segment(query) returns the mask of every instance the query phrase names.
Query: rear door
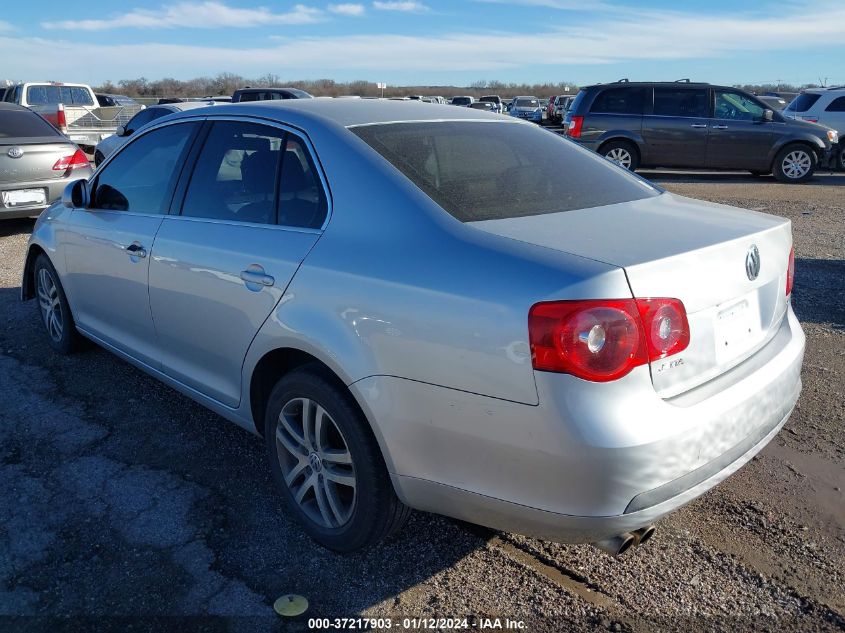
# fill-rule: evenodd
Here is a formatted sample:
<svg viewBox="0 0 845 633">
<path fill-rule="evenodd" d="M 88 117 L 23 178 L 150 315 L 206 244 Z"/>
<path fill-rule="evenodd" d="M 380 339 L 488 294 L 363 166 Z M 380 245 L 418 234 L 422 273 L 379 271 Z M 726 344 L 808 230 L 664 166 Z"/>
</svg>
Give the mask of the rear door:
<svg viewBox="0 0 845 633">
<path fill-rule="evenodd" d="M 280 127 L 242 120 L 218 120 L 211 123 L 188 182 L 184 186 L 181 214 L 165 218 L 154 243 L 149 279 L 149 299 L 158 335 L 162 369 L 169 376 L 230 407 L 240 403 L 241 367 L 251 341 L 282 296 L 295 271 L 319 237 L 328 213 L 328 196 L 308 143 L 301 137 Z"/>
<path fill-rule="evenodd" d="M 708 119 L 710 111 L 708 90 L 704 88 L 665 86 L 654 86 L 653 110 L 644 116 L 642 132 L 646 145 L 646 156 L 643 161 L 650 165 L 666 167 L 704 167 L 708 135 Z"/>
<path fill-rule="evenodd" d="M 752 97 L 737 91 L 722 89 L 714 89 L 715 104 L 713 117 L 709 122 L 709 135 L 707 147 L 707 166 L 711 168 L 765 170 L 769 167 L 768 158 L 778 124 L 764 120 L 765 106 Z"/>
<path fill-rule="evenodd" d="M 92 201 L 90 208 L 73 210 L 64 239 L 68 297 L 78 326 L 151 367 L 157 367 L 156 338 L 150 311 L 147 286 L 150 252 L 155 236 L 170 205 L 175 185 L 184 163 L 184 158 L 198 128 L 198 123 L 183 122 L 162 127 L 134 139 L 100 170 L 91 185 Z"/>
</svg>

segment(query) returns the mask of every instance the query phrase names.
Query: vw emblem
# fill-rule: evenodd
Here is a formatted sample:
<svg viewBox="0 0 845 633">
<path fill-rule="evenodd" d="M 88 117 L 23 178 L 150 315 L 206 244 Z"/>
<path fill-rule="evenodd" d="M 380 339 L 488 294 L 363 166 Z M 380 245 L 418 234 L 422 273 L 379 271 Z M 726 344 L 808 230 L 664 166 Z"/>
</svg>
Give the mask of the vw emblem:
<svg viewBox="0 0 845 633">
<path fill-rule="evenodd" d="M 318 473 L 322 471 L 322 460 L 320 456 L 316 453 L 311 453 L 309 456 L 309 461 L 310 465 L 314 472 Z"/>
<path fill-rule="evenodd" d="M 760 270 L 760 266 L 761 264 L 759 251 L 756 245 L 752 245 L 747 254 L 745 262 L 745 267 L 748 279 L 752 281 L 758 277 Z"/>
<path fill-rule="evenodd" d="M 22 157 L 24 153 L 23 149 L 19 147 L 15 146 L 9 149 L 7 153 L 9 157 L 14 159 Z"/>
</svg>

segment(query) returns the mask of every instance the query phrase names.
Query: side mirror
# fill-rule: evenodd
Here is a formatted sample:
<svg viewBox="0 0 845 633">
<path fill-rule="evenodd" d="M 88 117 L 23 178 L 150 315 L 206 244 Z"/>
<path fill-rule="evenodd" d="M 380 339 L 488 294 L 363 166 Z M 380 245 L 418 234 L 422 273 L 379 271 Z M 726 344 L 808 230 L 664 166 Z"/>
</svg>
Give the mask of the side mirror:
<svg viewBox="0 0 845 633">
<path fill-rule="evenodd" d="M 81 179 L 69 183 L 64 190 L 62 196 L 62 202 L 65 207 L 72 208 L 87 208 L 90 201 L 88 192 L 87 179 Z"/>
<path fill-rule="evenodd" d="M 764 121 L 769 122 L 773 121 L 773 111 L 770 109 L 765 109 L 763 113 L 763 119 Z"/>
<path fill-rule="evenodd" d="M 126 128 L 123 126 L 118 126 L 115 131 L 115 135 L 119 137 L 122 137 L 128 135 L 127 132 Z"/>
</svg>

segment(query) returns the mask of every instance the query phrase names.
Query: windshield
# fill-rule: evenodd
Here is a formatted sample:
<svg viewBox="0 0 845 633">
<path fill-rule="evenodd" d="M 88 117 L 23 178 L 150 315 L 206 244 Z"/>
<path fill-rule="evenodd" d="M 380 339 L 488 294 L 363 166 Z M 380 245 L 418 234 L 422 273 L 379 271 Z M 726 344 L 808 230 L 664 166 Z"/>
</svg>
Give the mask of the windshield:
<svg viewBox="0 0 845 633">
<path fill-rule="evenodd" d="M 539 108 L 539 103 L 536 98 L 523 98 L 516 100 L 515 105 L 518 108 Z"/>
<path fill-rule="evenodd" d="M 820 94 L 812 93 L 802 93 L 797 96 L 786 108 L 787 111 L 802 112 L 809 110 L 821 96 Z"/>
<path fill-rule="evenodd" d="M 659 195 L 659 190 L 575 143 L 531 125 L 503 122 L 448 121 L 359 126 L 351 129 L 446 211 L 459 220 L 465 222 L 545 214 L 625 202 Z"/>
<path fill-rule="evenodd" d="M 453 104 L 463 105 L 467 105 L 471 103 L 472 101 L 473 100 L 469 97 L 455 97 L 451 100 Z"/>
</svg>

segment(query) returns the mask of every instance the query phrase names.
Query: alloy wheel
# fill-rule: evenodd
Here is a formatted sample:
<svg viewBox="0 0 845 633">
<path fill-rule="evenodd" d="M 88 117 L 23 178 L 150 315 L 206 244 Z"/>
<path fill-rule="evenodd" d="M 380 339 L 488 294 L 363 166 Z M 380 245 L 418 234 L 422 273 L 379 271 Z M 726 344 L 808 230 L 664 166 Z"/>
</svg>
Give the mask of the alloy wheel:
<svg viewBox="0 0 845 633">
<path fill-rule="evenodd" d="M 799 179 L 803 177 L 810 171 L 812 164 L 812 160 L 808 152 L 801 150 L 795 150 L 786 155 L 782 163 L 782 171 L 789 179 Z"/>
<path fill-rule="evenodd" d="M 308 398 L 293 398 L 282 407 L 276 427 L 276 452 L 285 482 L 295 502 L 309 519 L 322 528 L 339 528 L 349 521 L 355 508 L 357 481 L 351 454 L 345 439 L 336 423 L 324 408 L 317 402 Z"/>
<path fill-rule="evenodd" d="M 617 147 L 612 149 L 605 154 L 605 158 L 618 165 L 626 169 L 630 169 L 632 162 L 632 157 L 630 151 L 622 147 Z"/>
<path fill-rule="evenodd" d="M 49 336 L 54 342 L 61 342 L 64 326 L 64 319 L 57 285 L 50 272 L 47 268 L 39 268 L 37 282 L 37 294 L 43 320 Z"/>
</svg>

